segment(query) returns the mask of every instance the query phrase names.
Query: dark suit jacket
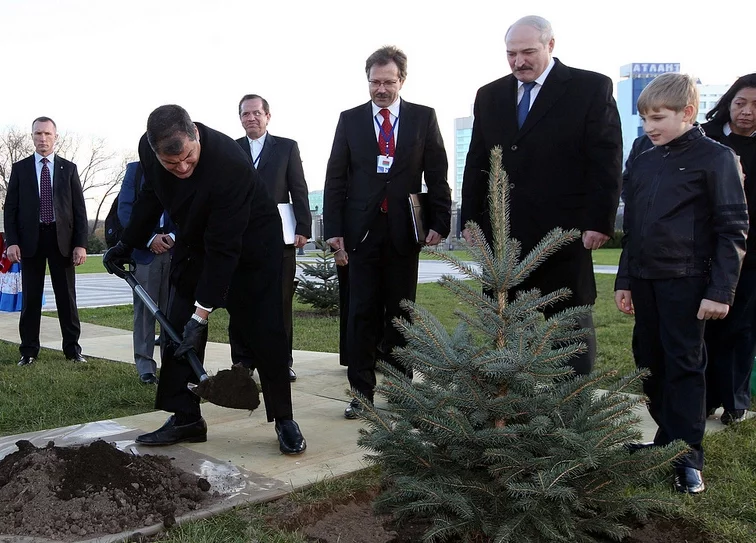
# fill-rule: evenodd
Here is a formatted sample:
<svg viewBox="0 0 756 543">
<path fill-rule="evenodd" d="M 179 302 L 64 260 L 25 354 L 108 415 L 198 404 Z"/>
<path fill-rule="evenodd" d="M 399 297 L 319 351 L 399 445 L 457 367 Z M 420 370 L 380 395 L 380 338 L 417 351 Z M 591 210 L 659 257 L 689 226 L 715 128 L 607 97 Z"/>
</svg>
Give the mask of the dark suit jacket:
<svg viewBox="0 0 756 543">
<path fill-rule="evenodd" d="M 136 177 L 138 162 L 133 162 L 128 164 L 119 194 L 118 199 L 118 216 L 121 224 L 126 225 L 130 222 L 131 214 L 136 198 L 135 198 L 142 186 L 144 181 L 144 174 L 138 181 Z M 135 248 L 132 253 L 132 257 L 137 264 L 148 265 L 154 260 L 155 256 L 148 248 Z M 175 227 L 166 212 L 165 214 L 162 228 L 158 220 L 153 230 L 153 235 L 173 233 L 175 236 Z"/>
<path fill-rule="evenodd" d="M 481 225 L 489 240 L 491 235 L 487 196 L 490 151 L 495 146 L 502 146 L 503 166 L 509 175 L 510 193 L 511 235 L 522 243 L 524 254 L 535 246 L 545 234 L 557 226 L 567 229 L 592 230 L 612 236 L 621 182 L 622 141 L 619 115 L 612 93 L 612 80 L 600 74 L 568 67 L 555 58 L 555 64 L 539 92 L 522 128 L 518 130 L 516 110 L 517 80 L 511 74 L 479 89 L 475 102 L 473 133 L 464 173 L 461 216 L 462 225 L 471 220 Z M 584 249 L 581 242 L 575 242 L 550 257 L 522 288 L 538 287 L 545 293 L 563 287 L 571 288 L 573 294 L 569 305 L 593 304 L 596 295 L 590 251 Z"/>
<path fill-rule="evenodd" d="M 341 113 L 327 167 L 324 194 L 324 238 L 343 237 L 347 250 L 354 250 L 364 237 L 379 210 L 382 200 L 387 196 L 389 229 L 392 243 L 400 255 L 419 250 L 413 236 L 408 194 L 421 192 L 423 176 L 429 192 L 429 227 L 445 237 L 449 234 L 451 215 L 451 198 L 447 178 L 448 162 L 435 112 L 432 108 L 401 100 L 394 162 L 388 174 L 376 174 L 378 150 L 371 102 Z"/>
<path fill-rule="evenodd" d="M 39 210 L 40 202 L 34 155 L 13 164 L 7 191 L 4 211 L 5 229 L 7 245 L 19 245 L 22 258 L 32 257 L 36 254 L 39 237 Z M 65 256 L 71 256 L 75 247 L 87 247 L 88 227 L 84 197 L 76 165 L 72 162 L 55 155 L 53 163 L 53 202 L 59 251 Z"/>
<path fill-rule="evenodd" d="M 311 229 L 312 219 L 309 202 L 308 191 L 297 142 L 287 138 L 275 137 L 268 132 L 261 154 L 257 169 L 264 184 L 276 204 L 292 202 L 296 224 L 295 233 L 309 239 L 312 235 Z M 249 141 L 246 136 L 236 140 L 251 160 L 251 153 Z"/>
<path fill-rule="evenodd" d="M 280 216 L 274 203 L 264 188 L 257 172 L 239 145 L 231 138 L 199 123 L 195 123 L 199 131 L 201 148 L 200 158 L 192 175 L 186 179 L 177 178 L 160 165 L 145 136 L 140 139 L 139 154 L 146 180 L 132 210 L 131 219 L 123 234 L 123 241 L 133 247 L 144 246 L 151 236 L 155 225 L 163 211 L 167 211 L 176 226 L 177 234 L 171 265 L 171 281 L 182 297 L 195 300 L 206 307 L 225 307 L 231 278 L 238 266 L 254 267 L 263 265 L 266 259 L 281 258 L 283 247 Z"/>
</svg>

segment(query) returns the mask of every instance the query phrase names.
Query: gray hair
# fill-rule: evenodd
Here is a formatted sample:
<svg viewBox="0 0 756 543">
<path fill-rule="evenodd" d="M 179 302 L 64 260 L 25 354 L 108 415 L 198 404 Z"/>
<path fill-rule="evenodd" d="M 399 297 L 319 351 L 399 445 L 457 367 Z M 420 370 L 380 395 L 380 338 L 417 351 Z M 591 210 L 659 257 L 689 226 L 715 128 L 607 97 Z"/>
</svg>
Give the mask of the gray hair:
<svg viewBox="0 0 756 543">
<path fill-rule="evenodd" d="M 546 45 L 554 38 L 554 33 L 550 22 L 542 17 L 534 15 L 530 15 L 521 18 L 509 27 L 505 35 L 505 38 L 514 27 L 521 26 L 529 26 L 534 28 L 540 32 L 540 42 Z"/>
</svg>

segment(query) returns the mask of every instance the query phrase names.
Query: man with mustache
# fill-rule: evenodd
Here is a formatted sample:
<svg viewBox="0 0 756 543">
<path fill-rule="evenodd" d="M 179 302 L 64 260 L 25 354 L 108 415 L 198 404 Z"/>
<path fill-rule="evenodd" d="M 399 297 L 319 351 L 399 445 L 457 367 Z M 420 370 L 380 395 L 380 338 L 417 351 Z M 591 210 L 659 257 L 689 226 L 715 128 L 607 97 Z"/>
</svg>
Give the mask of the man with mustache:
<svg viewBox="0 0 756 543">
<path fill-rule="evenodd" d="M 423 241 L 429 245 L 436 245 L 450 232 L 450 191 L 447 181 L 447 158 L 435 112 L 432 108 L 405 101 L 398 96 L 407 75 L 407 56 L 396 47 L 386 46 L 374 52 L 365 63 L 371 101 L 343 112 L 340 117 L 327 167 L 324 197 L 324 236 L 334 250 L 338 265 L 349 265 L 349 316 L 347 324 L 348 376 L 351 389 L 372 403 L 376 381 L 375 366 L 382 331 L 381 358 L 411 376 L 411 369 L 406 369 L 391 355 L 392 348 L 406 343 L 392 323 L 393 317 L 408 316 L 400 307 L 401 299 L 415 300 L 418 270 L 419 245 L 414 238 L 408 195 L 421 192 L 423 178 L 428 190 L 428 235 Z M 354 399 L 343 413 L 348 420 L 357 418 L 362 404 Z"/>
<path fill-rule="evenodd" d="M 512 73 L 479 89 L 474 106 L 474 126 L 463 179 L 461 217 L 463 225 L 472 220 L 480 225 L 489 241 L 492 236 L 487 197 L 488 187 L 489 153 L 493 147 L 501 145 L 503 166 L 509 175 L 511 236 L 521 241 L 524 256 L 553 228 L 580 229 L 583 239 L 572 243 L 544 262 L 518 288 L 522 290 L 537 288 L 544 294 L 566 287 L 573 293 L 569 299 L 544 311 L 547 317 L 569 307 L 594 304 L 596 294 L 591 251 L 602 246 L 612 236 L 621 182 L 622 141 L 619 114 L 612 94 L 613 82 L 604 75 L 566 66 L 552 56 L 555 41 L 551 24 L 541 16 L 527 16 L 514 23 L 505 34 L 507 57 Z M 585 352 L 570 361 L 577 375 L 592 371 L 596 352 L 592 315 L 579 318 L 578 327 L 588 329 Z M 465 229 L 462 234 L 470 242 L 470 232 Z"/>
</svg>

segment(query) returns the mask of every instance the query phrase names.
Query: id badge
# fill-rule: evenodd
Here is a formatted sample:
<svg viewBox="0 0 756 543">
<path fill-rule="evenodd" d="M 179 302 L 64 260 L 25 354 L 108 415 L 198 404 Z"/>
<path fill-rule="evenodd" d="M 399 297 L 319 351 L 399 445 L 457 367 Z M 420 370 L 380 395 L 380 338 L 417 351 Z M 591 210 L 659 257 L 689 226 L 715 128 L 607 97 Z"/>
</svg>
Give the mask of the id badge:
<svg viewBox="0 0 756 543">
<path fill-rule="evenodd" d="M 377 158 L 377 173 L 382 174 L 389 173 L 391 167 L 393 163 L 394 158 L 389 156 L 379 155 Z"/>
</svg>

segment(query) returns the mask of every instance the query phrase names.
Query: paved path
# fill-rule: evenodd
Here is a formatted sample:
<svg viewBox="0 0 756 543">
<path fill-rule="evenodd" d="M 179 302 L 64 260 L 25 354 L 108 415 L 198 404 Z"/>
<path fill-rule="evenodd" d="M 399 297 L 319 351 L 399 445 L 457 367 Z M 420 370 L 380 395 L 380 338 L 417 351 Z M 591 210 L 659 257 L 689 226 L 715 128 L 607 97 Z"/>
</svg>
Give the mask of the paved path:
<svg viewBox="0 0 756 543">
<path fill-rule="evenodd" d="M 90 307 L 102 307 L 129 304 L 133 302 L 133 295 L 131 289 L 125 281 L 107 273 L 76 274 L 77 305 L 81 308 Z M 430 283 L 438 281 L 445 274 L 452 275 L 456 277 L 465 277 L 444 261 L 429 260 L 421 260 L 419 264 L 418 283 Z M 49 276 L 45 277 L 45 304 L 42 310 L 53 311 L 57 308 Z M 593 269 L 598 273 L 616 273 L 617 266 L 597 266 Z M 298 259 L 298 262 L 315 262 L 314 258 L 305 257 Z M 301 268 L 297 270 L 298 277 L 302 276 Z"/>
</svg>

